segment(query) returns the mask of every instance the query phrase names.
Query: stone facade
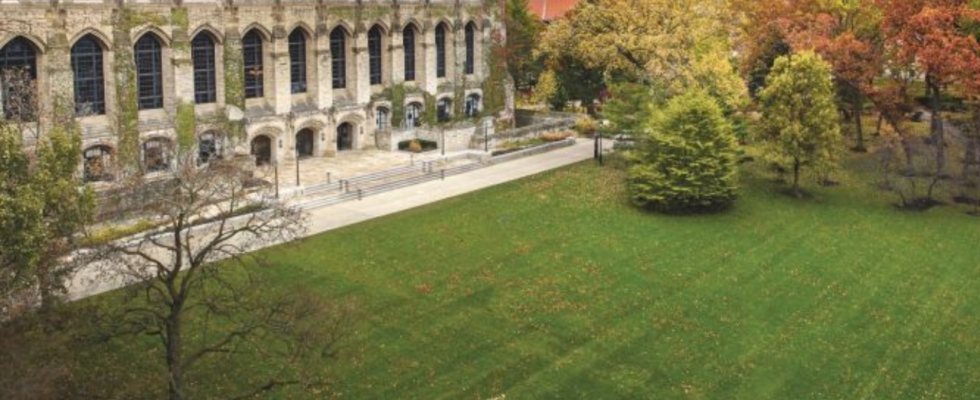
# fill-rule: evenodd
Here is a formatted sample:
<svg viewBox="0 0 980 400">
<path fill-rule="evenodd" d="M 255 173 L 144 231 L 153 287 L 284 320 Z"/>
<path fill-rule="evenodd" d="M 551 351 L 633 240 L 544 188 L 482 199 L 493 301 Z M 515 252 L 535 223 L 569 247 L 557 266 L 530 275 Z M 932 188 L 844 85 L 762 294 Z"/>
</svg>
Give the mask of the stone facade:
<svg viewBox="0 0 980 400">
<path fill-rule="evenodd" d="M 332 156 L 342 147 L 355 150 L 375 147 L 378 142 L 390 142 L 405 118 L 391 113 L 406 112 L 408 103 L 422 104 L 428 113 L 436 107 L 427 103 L 449 98 L 456 125 L 460 124 L 463 103 L 469 98 L 480 100 L 490 71 L 490 49 L 495 39 L 504 37 L 497 1 L 471 0 L 372 1 L 330 0 L 42 0 L 0 0 L 0 11 L 5 16 L 0 31 L 0 48 L 17 39 L 27 39 L 37 52 L 37 81 L 42 105 L 57 98 L 74 99 L 72 48 L 83 37 L 95 38 L 102 47 L 105 112 L 78 117 L 84 132 L 84 149 L 100 146 L 115 151 L 121 147 L 140 146 L 135 152 L 145 159 L 144 142 L 155 139 L 176 149 L 182 145 L 199 146 L 201 134 L 222 138 L 224 156 L 262 152 L 266 143 L 270 148 L 265 156 L 270 162 L 295 157 L 298 146 L 309 146 L 309 132 L 304 132 L 306 143 L 298 143 L 299 131 L 313 131 L 310 156 Z M 140 109 L 136 106 L 137 88 L 133 45 L 150 33 L 161 41 L 162 107 Z M 206 104 L 195 104 L 195 70 L 191 44 L 200 35 L 209 35 L 214 43 L 215 100 Z M 242 39 L 248 32 L 257 32 L 261 39 L 263 95 L 245 99 L 243 91 Z M 292 90 L 290 35 L 299 30 L 305 37 L 305 91 Z M 346 87 L 333 88 L 331 33 L 338 29 L 345 35 Z M 375 26 L 381 33 L 381 84 L 371 84 L 369 33 Z M 406 81 L 403 33 L 408 26 L 415 30 L 416 73 L 413 81 Z M 445 32 L 445 77 L 437 76 L 436 26 Z M 379 110 L 389 112 L 380 130 L 377 123 Z M 472 71 L 466 71 L 467 50 L 473 54 Z M 466 30 L 473 31 L 472 49 L 467 49 Z M 338 131 L 351 133 L 349 138 L 338 138 Z M 474 125 L 483 123 L 481 118 L 471 118 Z M 134 138 L 126 143 L 127 131 Z"/>
</svg>

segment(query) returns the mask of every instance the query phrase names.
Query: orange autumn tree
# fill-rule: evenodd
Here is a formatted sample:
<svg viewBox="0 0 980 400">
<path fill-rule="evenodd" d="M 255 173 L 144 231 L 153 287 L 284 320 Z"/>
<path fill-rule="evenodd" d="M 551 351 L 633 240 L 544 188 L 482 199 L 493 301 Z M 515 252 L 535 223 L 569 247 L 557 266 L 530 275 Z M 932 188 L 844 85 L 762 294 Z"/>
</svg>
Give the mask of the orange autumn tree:
<svg viewBox="0 0 980 400">
<path fill-rule="evenodd" d="M 850 110 L 845 116 L 853 123 L 856 140 L 855 151 L 865 151 L 862 117 L 864 102 L 875 92 L 874 79 L 882 74 L 882 54 L 878 26 L 881 14 L 872 0 L 843 0 L 832 2 L 817 0 L 802 0 L 787 3 L 775 21 L 779 33 L 795 52 L 814 51 L 831 64 L 839 97 L 842 103 L 841 109 Z"/>
<path fill-rule="evenodd" d="M 980 20 L 980 13 L 969 7 L 970 0 L 876 0 L 883 13 L 881 28 L 884 46 L 891 63 L 895 66 L 914 71 L 924 76 L 931 117 L 930 135 L 932 144 L 935 148 L 935 169 L 933 182 L 929 186 L 927 198 L 932 199 L 935 186 L 943 176 L 946 164 L 946 141 L 941 99 L 944 91 L 949 85 L 975 80 L 980 72 L 980 43 L 964 29 L 966 24 Z"/>
</svg>

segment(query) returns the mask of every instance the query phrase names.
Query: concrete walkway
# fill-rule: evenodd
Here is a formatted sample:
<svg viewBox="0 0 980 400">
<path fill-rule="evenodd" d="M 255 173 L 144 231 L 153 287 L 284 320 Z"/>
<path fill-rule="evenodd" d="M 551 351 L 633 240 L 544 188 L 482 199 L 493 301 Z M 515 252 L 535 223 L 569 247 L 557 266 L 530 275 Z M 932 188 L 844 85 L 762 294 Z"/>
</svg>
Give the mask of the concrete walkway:
<svg viewBox="0 0 980 400">
<path fill-rule="evenodd" d="M 593 141 L 581 139 L 573 146 L 490 166 L 470 172 L 393 191 L 366 198 L 360 201 L 351 201 L 309 211 L 310 216 L 308 230 L 309 235 L 320 233 L 424 205 L 561 167 L 592 158 L 593 154 Z"/>
<path fill-rule="evenodd" d="M 306 236 L 313 235 L 424 205 L 561 167 L 592 158 L 593 144 L 588 140 L 580 140 L 575 145 L 532 156 L 494 165 L 462 174 L 368 197 L 360 201 L 350 201 L 307 211 L 309 215 Z M 115 289 L 125 284 L 123 280 L 110 278 L 100 271 L 113 270 L 115 266 L 97 262 L 78 270 L 69 286 L 69 299 L 79 299 Z M 275 245 L 269 242 L 267 246 Z"/>
</svg>

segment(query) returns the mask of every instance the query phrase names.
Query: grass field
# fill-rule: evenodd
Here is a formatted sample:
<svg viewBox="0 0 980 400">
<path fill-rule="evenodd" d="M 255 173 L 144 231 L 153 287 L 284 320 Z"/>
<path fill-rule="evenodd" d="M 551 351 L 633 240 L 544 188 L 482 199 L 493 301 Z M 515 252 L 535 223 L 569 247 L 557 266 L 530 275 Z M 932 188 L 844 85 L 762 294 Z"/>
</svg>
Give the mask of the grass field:
<svg viewBox="0 0 980 400">
<path fill-rule="evenodd" d="M 278 266 L 260 274 L 277 286 L 299 284 L 325 295 L 357 299 L 365 316 L 339 359 L 333 362 L 336 397 L 354 399 L 552 399 L 965 399 L 980 394 L 980 221 L 951 206 L 920 213 L 900 212 L 889 205 L 893 199 L 849 178 L 842 187 L 815 189 L 812 197 L 800 201 L 780 195 L 776 184 L 750 166 L 743 176 L 743 195 L 732 211 L 714 216 L 672 217 L 642 213 L 628 205 L 620 171 L 583 164 L 317 236 L 265 252 Z M 240 365 L 209 372 L 215 387 L 232 384 L 247 374 Z M 110 350 L 93 348 L 93 357 Z"/>
</svg>

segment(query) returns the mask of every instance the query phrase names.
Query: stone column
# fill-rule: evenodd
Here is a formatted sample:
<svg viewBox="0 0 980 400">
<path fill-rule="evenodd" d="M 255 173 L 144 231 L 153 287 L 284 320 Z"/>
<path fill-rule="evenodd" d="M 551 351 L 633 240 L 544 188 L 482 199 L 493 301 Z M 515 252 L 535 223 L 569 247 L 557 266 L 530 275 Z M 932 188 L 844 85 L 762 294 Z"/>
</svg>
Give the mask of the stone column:
<svg viewBox="0 0 980 400">
<path fill-rule="evenodd" d="M 435 30 L 437 25 L 430 20 L 432 19 L 427 19 L 424 23 L 423 33 L 418 37 L 417 50 L 421 47 L 423 56 L 425 60 L 423 69 L 417 73 L 417 80 L 419 80 L 419 87 L 426 92 L 432 94 L 436 93 L 438 84 L 437 71 L 437 51 L 435 43 Z M 447 37 L 447 53 L 449 43 Z M 447 63 L 449 62 L 449 55 L 447 54 Z"/>
<path fill-rule="evenodd" d="M 53 116 L 53 112 L 61 112 L 73 114 L 74 110 L 71 106 L 74 102 L 73 74 L 70 57 L 70 45 L 63 23 L 55 23 L 47 39 L 47 51 L 43 58 L 43 64 L 38 64 L 38 74 L 40 84 L 37 91 L 40 116 L 42 122 Z M 62 16 L 61 11 L 57 15 Z"/>
<path fill-rule="evenodd" d="M 173 84 L 174 92 L 174 96 L 178 103 L 190 104 L 194 104 L 194 89 L 193 62 L 191 56 L 191 45 L 189 36 L 186 27 L 173 26 L 173 37 L 171 49 L 172 53 L 173 76 L 169 83 Z M 164 85 L 168 85 L 168 79 L 164 76 Z M 165 106 L 171 106 L 167 103 Z M 172 111 L 168 107 L 168 111 Z"/>
<path fill-rule="evenodd" d="M 292 107 L 291 94 L 291 86 L 290 63 L 288 44 L 288 35 L 283 25 L 276 25 L 273 29 L 273 39 L 271 45 L 273 58 L 275 82 L 273 100 L 273 105 L 276 115 L 282 115 L 289 113 Z"/>
<path fill-rule="evenodd" d="M 316 86 L 316 97 L 315 101 L 318 108 L 325 111 L 333 106 L 332 83 L 332 76 L 331 59 L 329 43 L 329 31 L 327 26 L 325 17 L 321 14 L 316 30 L 316 43 L 315 56 L 316 82 L 311 83 Z M 318 13 L 323 13 L 322 9 L 318 8 Z"/>
<path fill-rule="evenodd" d="M 405 67 L 404 58 L 403 31 L 404 28 L 400 21 L 400 17 L 397 13 L 391 27 L 391 31 L 389 37 L 390 44 L 389 48 L 390 50 L 387 55 L 390 59 L 390 79 L 387 81 L 393 84 L 399 84 L 404 82 L 404 75 Z"/>
<path fill-rule="evenodd" d="M 356 103 L 361 104 L 365 104 L 369 102 L 371 98 L 369 56 L 367 45 L 367 31 L 359 22 L 354 35 L 352 46 L 353 47 L 354 67 L 356 71 L 354 78 L 354 82 L 350 82 L 353 90 Z"/>
</svg>

